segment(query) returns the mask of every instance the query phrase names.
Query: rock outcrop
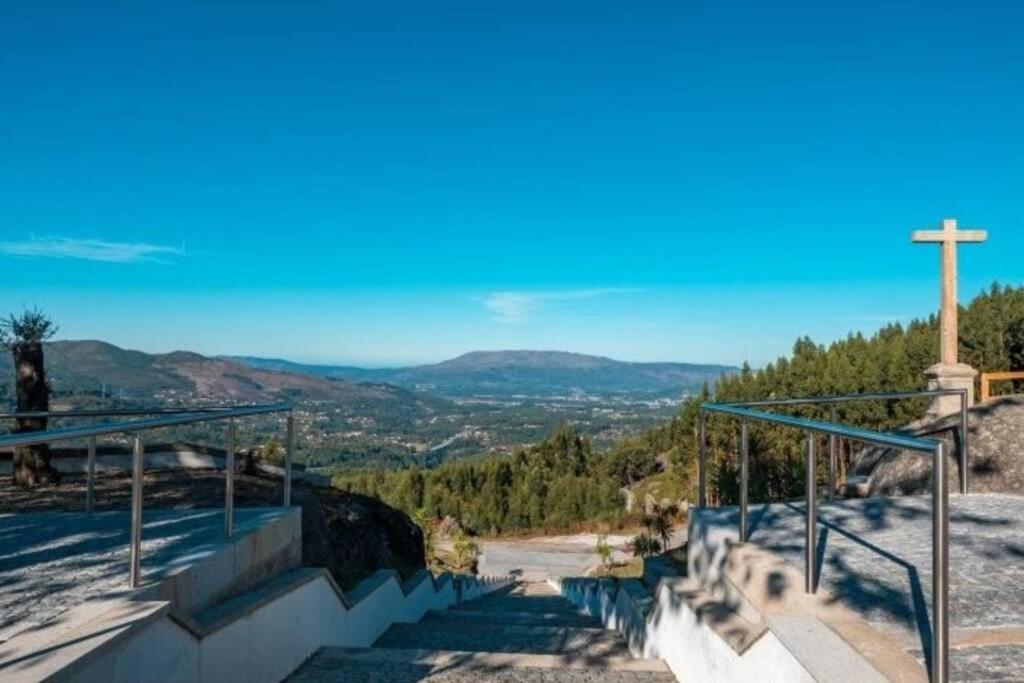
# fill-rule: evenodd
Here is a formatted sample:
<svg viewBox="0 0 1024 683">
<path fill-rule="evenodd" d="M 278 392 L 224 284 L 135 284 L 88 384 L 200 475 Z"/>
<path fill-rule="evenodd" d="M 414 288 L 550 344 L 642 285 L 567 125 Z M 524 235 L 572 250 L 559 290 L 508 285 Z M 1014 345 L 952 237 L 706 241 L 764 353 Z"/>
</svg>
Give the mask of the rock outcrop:
<svg viewBox="0 0 1024 683">
<path fill-rule="evenodd" d="M 323 566 L 331 572 L 344 588 L 379 569 L 393 568 L 405 578 L 425 566 L 424 540 L 421 530 L 405 513 L 369 496 L 329 489 L 300 485 L 293 488 L 293 504 L 302 506 L 303 550 L 303 563 L 312 566 Z"/>
<path fill-rule="evenodd" d="M 1015 396 L 994 399 L 970 409 L 968 419 L 969 445 L 969 481 L 972 494 L 986 492 L 1024 494 L 1024 397 Z M 861 495 L 910 495 L 930 492 L 932 466 L 930 458 L 918 453 L 893 449 L 865 448 L 859 455 L 850 475 L 851 488 L 857 487 Z M 958 491 L 960 482 L 959 461 L 960 445 L 959 414 L 937 420 L 922 420 L 907 426 L 902 433 L 945 441 L 947 446 L 950 491 Z"/>
</svg>

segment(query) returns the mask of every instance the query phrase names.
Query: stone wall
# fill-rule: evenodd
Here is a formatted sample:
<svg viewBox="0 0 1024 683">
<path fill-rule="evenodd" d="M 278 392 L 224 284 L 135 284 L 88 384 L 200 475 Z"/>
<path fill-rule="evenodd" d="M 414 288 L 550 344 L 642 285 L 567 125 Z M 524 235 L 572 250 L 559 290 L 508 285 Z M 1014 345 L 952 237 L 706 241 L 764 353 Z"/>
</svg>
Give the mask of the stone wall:
<svg viewBox="0 0 1024 683">
<path fill-rule="evenodd" d="M 130 683 L 142 680 L 153 683 L 245 681 L 249 683 L 279 683 L 321 647 L 368 647 L 394 623 L 416 623 L 431 609 L 445 609 L 461 601 L 473 599 L 512 583 L 510 577 L 459 578 L 445 575 L 436 579 L 424 571 L 403 584 L 395 572 L 380 571 L 346 594 L 323 569 L 301 568 L 258 590 L 240 596 L 194 619 L 170 609 L 169 603 L 134 624 L 127 624 L 120 638 L 103 642 L 56 670 L 50 665 L 49 674 L 59 674 L 61 680 L 77 683 Z M 39 668 L 32 667 L 15 672 L 7 680 L 14 682 L 39 680 Z"/>
</svg>

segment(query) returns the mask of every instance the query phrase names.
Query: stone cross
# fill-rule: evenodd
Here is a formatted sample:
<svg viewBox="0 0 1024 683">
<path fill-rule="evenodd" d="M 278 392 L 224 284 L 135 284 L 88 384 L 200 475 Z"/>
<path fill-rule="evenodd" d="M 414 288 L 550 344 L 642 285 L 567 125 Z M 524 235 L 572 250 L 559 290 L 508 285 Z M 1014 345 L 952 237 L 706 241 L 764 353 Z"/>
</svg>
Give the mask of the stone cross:
<svg viewBox="0 0 1024 683">
<path fill-rule="evenodd" d="M 942 223 L 942 229 L 938 231 L 917 231 L 912 234 L 912 242 L 917 243 L 941 243 L 941 308 L 940 312 L 941 334 L 941 365 L 952 366 L 958 363 L 957 243 L 979 243 L 987 240 L 987 232 L 983 230 L 958 230 L 956 219 L 944 219 Z"/>
</svg>

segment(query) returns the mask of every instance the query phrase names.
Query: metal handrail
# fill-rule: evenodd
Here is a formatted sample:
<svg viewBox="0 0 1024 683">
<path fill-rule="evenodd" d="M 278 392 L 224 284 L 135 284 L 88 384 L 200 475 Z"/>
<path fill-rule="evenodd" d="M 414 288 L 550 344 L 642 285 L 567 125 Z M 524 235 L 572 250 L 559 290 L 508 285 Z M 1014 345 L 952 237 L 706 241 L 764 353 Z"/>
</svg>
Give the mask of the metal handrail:
<svg viewBox="0 0 1024 683">
<path fill-rule="evenodd" d="M 0 447 L 30 445 L 122 433 L 129 433 L 167 427 L 236 418 L 269 413 L 286 412 L 293 410 L 292 404 L 272 404 L 239 408 L 226 408 L 215 411 L 195 411 L 127 422 L 107 423 L 32 432 L 24 432 L 0 436 Z"/>
<path fill-rule="evenodd" d="M 842 425 L 816 420 L 760 411 L 732 404 L 703 404 L 701 409 L 706 411 L 727 414 L 737 417 L 775 423 L 821 434 L 835 434 L 854 440 L 879 446 L 931 452 L 937 442 L 929 439 Z"/>
<path fill-rule="evenodd" d="M 295 440 L 294 419 L 294 405 L 286 403 L 264 405 L 252 405 L 237 407 L 206 407 L 183 412 L 179 409 L 167 409 L 140 411 L 68 411 L 64 413 L 49 413 L 49 416 L 84 417 L 97 417 L 105 415 L 139 415 L 158 414 L 154 418 L 0 435 L 0 447 L 15 447 L 86 438 L 88 442 L 87 487 L 87 512 L 91 513 L 93 506 L 97 437 L 125 433 L 133 434 L 131 527 L 129 584 L 133 588 L 139 587 L 141 576 L 142 480 L 144 451 L 140 432 L 160 428 L 228 419 L 228 442 L 225 464 L 225 537 L 230 538 L 233 533 L 234 489 L 234 462 L 236 434 L 235 418 L 282 412 L 287 413 L 287 426 L 283 506 L 288 507 L 291 503 L 292 466 Z M 13 416 L 27 416 L 31 413 L 20 413 Z"/>
<path fill-rule="evenodd" d="M 807 450 L 805 505 L 805 592 L 816 593 L 817 535 L 816 529 L 817 515 L 816 500 L 817 496 L 815 434 L 828 434 L 832 439 L 840 437 L 881 446 L 897 448 L 932 455 L 933 481 L 932 499 L 933 597 L 931 671 L 933 683 L 947 683 L 949 671 L 948 585 L 949 581 L 948 554 L 948 477 L 944 442 L 936 440 L 846 426 L 835 423 L 764 412 L 740 405 L 705 403 L 700 408 L 699 433 L 699 505 L 706 506 L 705 485 L 707 421 L 707 413 L 721 413 L 741 420 L 741 464 L 739 537 L 742 544 L 749 540 L 748 508 L 749 468 L 749 421 L 772 423 L 803 430 L 807 433 Z"/>
<path fill-rule="evenodd" d="M 228 410 L 258 408 L 264 407 L 264 404 L 245 404 L 236 406 L 216 406 L 181 408 L 122 409 L 110 410 L 99 409 L 85 410 L 5 412 L 0 413 L 0 419 L 44 419 L 98 417 L 155 415 L 208 413 Z"/>
<path fill-rule="evenodd" d="M 735 405 L 749 407 L 766 406 L 801 405 L 855 402 L 865 400 L 910 399 L 915 398 L 937 397 L 949 395 L 966 394 L 967 389 L 937 389 L 935 390 L 921 390 L 886 392 L 874 392 L 844 395 L 836 395 L 779 399 L 773 399 L 733 402 L 728 402 L 723 405 Z"/>
<path fill-rule="evenodd" d="M 832 406 L 830 422 L 838 423 L 836 405 L 840 404 L 873 400 L 882 400 L 886 401 L 949 396 L 960 396 L 960 447 L 959 451 L 960 493 L 966 495 L 969 491 L 969 462 L 970 438 L 968 425 L 969 405 L 968 389 L 931 389 L 926 390 L 863 393 L 859 394 L 758 400 L 726 403 L 729 405 L 747 407 L 776 407 L 827 404 Z M 838 436 L 831 434 L 829 442 L 829 499 L 833 497 L 836 487 L 836 470 L 838 450 Z"/>
</svg>

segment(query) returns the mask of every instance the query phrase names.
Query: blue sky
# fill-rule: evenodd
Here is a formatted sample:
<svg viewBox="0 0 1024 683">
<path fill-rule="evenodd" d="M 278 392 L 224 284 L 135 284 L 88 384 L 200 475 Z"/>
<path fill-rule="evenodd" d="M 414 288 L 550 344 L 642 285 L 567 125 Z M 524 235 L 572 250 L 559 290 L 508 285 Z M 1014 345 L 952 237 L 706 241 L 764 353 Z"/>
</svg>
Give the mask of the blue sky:
<svg viewBox="0 0 1024 683">
<path fill-rule="evenodd" d="M 961 249 L 961 293 L 965 299 L 994 280 L 1020 284 L 1024 234 L 1019 208 L 1024 178 L 1024 45 L 1018 34 L 1024 10 L 1004 2 L 765 3 L 761 2 L 435 2 L 322 3 L 141 3 L 137 6 L 41 2 L 5 6 L 0 27 L 0 82 L 5 85 L 0 127 L 0 310 L 41 305 L 60 322 L 64 338 L 100 338 L 131 348 L 268 355 L 304 360 L 379 365 L 437 360 L 476 348 L 557 348 L 632 359 L 763 363 L 788 350 L 798 334 L 822 341 L 925 314 L 937 305 L 936 249 L 909 244 L 909 233 L 951 215 L 991 231 L 988 244 Z"/>
</svg>

